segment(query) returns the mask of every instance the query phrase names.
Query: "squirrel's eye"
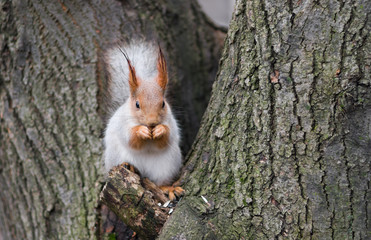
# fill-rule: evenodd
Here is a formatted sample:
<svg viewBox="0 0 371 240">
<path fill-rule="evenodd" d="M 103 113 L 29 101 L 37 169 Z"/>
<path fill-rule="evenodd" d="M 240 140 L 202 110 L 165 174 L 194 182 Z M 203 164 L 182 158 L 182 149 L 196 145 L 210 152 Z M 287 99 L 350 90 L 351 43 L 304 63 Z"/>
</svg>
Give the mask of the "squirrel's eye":
<svg viewBox="0 0 371 240">
<path fill-rule="evenodd" d="M 165 104 L 165 102 L 163 100 L 162 108 L 164 108 Z"/>
<path fill-rule="evenodd" d="M 140 108 L 139 101 L 136 101 L 136 107 L 139 109 Z"/>
</svg>

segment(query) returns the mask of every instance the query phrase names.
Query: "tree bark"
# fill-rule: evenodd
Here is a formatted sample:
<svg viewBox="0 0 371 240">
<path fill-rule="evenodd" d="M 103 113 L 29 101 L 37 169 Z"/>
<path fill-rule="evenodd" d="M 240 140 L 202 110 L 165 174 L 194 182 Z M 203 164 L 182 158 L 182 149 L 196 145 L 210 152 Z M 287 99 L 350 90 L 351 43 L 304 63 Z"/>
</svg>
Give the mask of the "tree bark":
<svg viewBox="0 0 371 240">
<path fill-rule="evenodd" d="M 101 237 L 98 198 L 103 180 L 101 155 L 103 150 L 101 141 L 106 103 L 104 99 L 106 84 L 102 56 L 105 50 L 120 40 L 126 41 L 132 38 L 143 38 L 159 42 L 167 54 L 174 97 L 174 109 L 181 109 L 180 117 L 184 134 L 184 151 L 188 148 L 196 131 L 202 112 L 208 101 L 208 90 L 216 72 L 223 33 L 208 22 L 194 1 L 175 2 L 166 0 L 156 1 L 60 1 L 38 1 L 34 0 L 14 1 L 2 0 L 0 6 L 0 67 L 0 142 L 0 239 L 92 239 Z"/>
<path fill-rule="evenodd" d="M 186 194 L 163 229 L 159 239 L 196 239 L 201 236 L 205 239 L 371 239 L 371 228 L 370 183 L 371 131 L 370 20 L 371 2 L 366 0 L 346 1 L 311 1 L 239 0 L 236 4 L 211 99 L 202 121 L 201 128 L 189 154 L 183 176 Z"/>
<path fill-rule="evenodd" d="M 160 239 L 190 239 L 203 237 L 207 239 L 370 239 L 370 200 L 371 112 L 370 53 L 371 46 L 369 13 L 371 9 L 369 1 L 305 1 L 242 0 L 237 2 L 212 96 L 197 138 L 188 156 L 183 178 L 187 195 L 181 201 L 163 229 Z M 168 1 L 83 2 L 67 1 L 52 3 L 32 1 L 2 1 L 0 13 L 1 72 L 0 77 L 1 116 L 0 147 L 0 232 L 3 239 L 93 239 L 101 233 L 95 227 L 99 218 L 96 209 L 102 179 L 100 161 L 102 149 L 99 137 L 103 127 L 97 111 L 104 115 L 104 83 L 103 65 L 98 56 L 117 39 L 127 39 L 132 36 L 147 36 L 159 39 L 167 51 L 173 69 L 175 86 L 187 89 L 179 98 L 187 112 L 186 122 L 198 113 L 198 105 L 192 106 L 207 87 L 194 88 L 196 81 L 210 80 L 208 73 L 214 69 L 215 52 L 214 29 L 205 24 L 193 2 L 175 3 Z"/>
<path fill-rule="evenodd" d="M 108 180 L 101 193 L 101 201 L 117 214 L 130 228 L 136 232 L 140 239 L 153 239 L 158 236 L 159 233 L 169 216 L 170 208 L 165 207 L 161 204 L 168 204 L 168 200 L 160 188 L 146 178 L 141 181 L 139 175 L 132 172 L 121 165 L 116 167 L 115 167 L 110 171 Z"/>
</svg>

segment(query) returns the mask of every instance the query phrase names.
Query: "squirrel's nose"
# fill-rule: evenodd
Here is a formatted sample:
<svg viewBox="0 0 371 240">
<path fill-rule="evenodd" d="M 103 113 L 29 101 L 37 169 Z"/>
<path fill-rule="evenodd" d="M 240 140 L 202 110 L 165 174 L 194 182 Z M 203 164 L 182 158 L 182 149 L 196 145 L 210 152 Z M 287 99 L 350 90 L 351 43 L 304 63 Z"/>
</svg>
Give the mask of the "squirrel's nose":
<svg viewBox="0 0 371 240">
<path fill-rule="evenodd" d="M 149 114 L 146 119 L 147 126 L 151 128 L 153 128 L 159 124 L 158 117 L 156 114 Z"/>
</svg>

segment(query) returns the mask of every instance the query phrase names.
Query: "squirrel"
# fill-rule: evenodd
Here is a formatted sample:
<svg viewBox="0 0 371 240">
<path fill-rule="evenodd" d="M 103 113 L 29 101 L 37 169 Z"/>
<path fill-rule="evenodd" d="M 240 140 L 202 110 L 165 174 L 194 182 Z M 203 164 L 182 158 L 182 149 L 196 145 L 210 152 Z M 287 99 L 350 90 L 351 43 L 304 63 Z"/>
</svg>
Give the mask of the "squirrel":
<svg viewBox="0 0 371 240">
<path fill-rule="evenodd" d="M 165 98 L 165 94 L 168 81 L 168 75 L 166 62 L 160 46 L 156 47 L 149 43 L 139 41 L 122 47 L 116 47 L 109 50 L 106 55 L 107 68 L 110 79 L 109 90 L 112 103 L 118 107 L 109 119 L 105 132 L 104 141 L 105 147 L 104 158 L 105 166 L 107 173 L 112 167 L 122 164 L 128 164 L 135 167 L 143 177 L 147 177 L 168 195 L 171 201 L 175 199 L 174 193 L 179 196 L 185 193 L 183 189 L 170 184 L 178 174 L 182 164 L 182 154 L 179 146 L 180 140 L 180 131 L 169 104 Z M 135 169 L 131 167 L 132 172 Z"/>
</svg>

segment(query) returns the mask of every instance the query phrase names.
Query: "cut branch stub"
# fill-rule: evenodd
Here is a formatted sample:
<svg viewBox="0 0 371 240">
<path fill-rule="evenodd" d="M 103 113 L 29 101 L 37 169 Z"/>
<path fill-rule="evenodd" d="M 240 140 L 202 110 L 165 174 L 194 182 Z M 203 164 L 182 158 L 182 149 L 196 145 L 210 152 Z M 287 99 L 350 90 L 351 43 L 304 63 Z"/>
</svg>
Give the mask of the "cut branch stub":
<svg viewBox="0 0 371 240">
<path fill-rule="evenodd" d="M 143 239 L 154 239 L 159 233 L 163 225 L 166 221 L 168 217 L 168 209 L 158 206 L 157 203 L 166 201 L 167 199 L 159 188 L 148 180 L 144 178 L 143 183 L 147 188 L 142 187 L 140 177 L 136 174 L 130 171 L 123 166 L 119 166 L 112 169 L 109 174 L 108 180 L 101 193 L 100 198 L 103 204 L 107 205 L 117 216 Z M 148 187 L 151 191 L 147 190 Z"/>
</svg>

